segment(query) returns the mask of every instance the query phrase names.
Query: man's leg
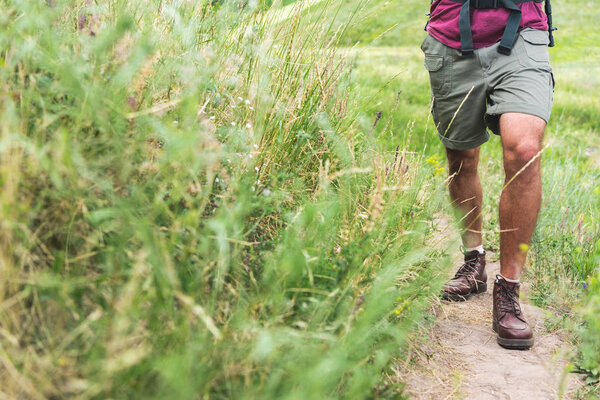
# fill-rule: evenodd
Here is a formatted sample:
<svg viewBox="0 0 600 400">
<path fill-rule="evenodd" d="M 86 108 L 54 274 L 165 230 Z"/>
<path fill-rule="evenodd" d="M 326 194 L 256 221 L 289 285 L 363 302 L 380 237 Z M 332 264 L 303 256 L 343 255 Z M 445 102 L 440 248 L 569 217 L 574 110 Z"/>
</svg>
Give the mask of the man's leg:
<svg viewBox="0 0 600 400">
<path fill-rule="evenodd" d="M 478 174 L 478 168 L 480 147 L 470 150 L 458 150 L 446 149 L 449 167 L 450 180 L 449 185 L 449 191 L 452 203 L 456 207 L 460 210 L 462 221 L 462 227 L 461 234 L 463 245 L 467 248 L 473 248 L 482 244 L 482 224 L 481 220 L 482 190 Z"/>
<path fill-rule="evenodd" d="M 468 250 L 482 245 L 482 236 L 481 232 L 482 226 L 481 218 L 482 190 L 478 174 L 479 147 L 471 150 L 456 150 L 446 149 L 449 165 L 450 180 L 449 189 L 452 204 L 460 211 L 462 228 L 461 233 L 463 244 Z M 476 249 L 465 252 L 464 264 L 459 268 L 454 277 L 445 286 L 443 290 L 443 297 L 448 300 L 457 301 L 467 300 L 473 293 L 480 293 L 487 290 L 487 276 L 485 270 L 485 253 Z"/>
<path fill-rule="evenodd" d="M 541 182 L 540 157 L 543 135 L 546 124 L 542 119 L 531 115 L 515 113 L 506 113 L 500 117 L 500 127 L 504 161 L 505 177 L 505 187 L 502 193 L 500 203 L 500 251 L 501 273 L 506 279 L 519 280 L 526 259 L 527 251 L 536 224 L 541 202 L 542 191 Z M 534 158 L 530 165 L 523 169 Z"/>
<path fill-rule="evenodd" d="M 531 347 L 534 342 L 532 330 L 522 314 L 519 302 L 519 279 L 526 260 L 527 250 L 536 224 L 541 202 L 541 184 L 540 155 L 545 124 L 544 120 L 534 116 L 517 113 L 506 113 L 500 117 L 500 129 L 503 148 L 505 176 L 505 183 L 500 202 L 500 241 L 501 275 L 494 281 L 493 300 L 493 329 L 498 333 L 497 340 L 500 345 L 512 349 L 526 349 Z"/>
</svg>

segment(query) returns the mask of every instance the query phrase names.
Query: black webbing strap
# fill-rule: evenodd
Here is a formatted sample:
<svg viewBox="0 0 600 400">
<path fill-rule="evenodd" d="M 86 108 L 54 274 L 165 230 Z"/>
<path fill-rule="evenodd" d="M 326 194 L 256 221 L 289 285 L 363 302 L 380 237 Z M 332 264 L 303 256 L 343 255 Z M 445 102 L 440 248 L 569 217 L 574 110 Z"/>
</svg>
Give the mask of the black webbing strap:
<svg viewBox="0 0 600 400">
<path fill-rule="evenodd" d="M 554 39 L 553 31 L 559 29 L 553 26 L 552 13 L 551 2 L 550 0 L 546 0 L 545 3 L 545 11 L 547 18 L 549 37 L 549 47 L 554 47 L 555 44 Z"/>
<path fill-rule="evenodd" d="M 461 42 L 461 49 L 463 57 L 472 57 L 474 54 L 474 49 L 470 18 L 470 12 L 471 4 L 470 0 L 465 0 L 465 1 L 461 8 L 459 16 L 459 27 Z"/>
<path fill-rule="evenodd" d="M 510 10 L 510 13 L 505 30 L 498 48 L 498 52 L 505 55 L 509 55 L 516 40 L 518 31 L 521 21 L 522 16 L 520 8 L 511 0 L 500 0 L 505 8 Z"/>
<path fill-rule="evenodd" d="M 516 5 L 519 4 L 533 1 L 540 2 L 544 0 L 451 0 L 462 4 L 459 16 L 459 28 L 461 40 L 461 52 L 464 57 L 472 57 L 474 54 L 473 40 L 471 28 L 470 13 L 470 8 L 482 9 L 507 8 L 510 12 L 510 14 L 501 41 L 498 48 L 498 52 L 506 55 L 510 54 L 517 37 L 518 30 L 521 22 L 521 9 Z"/>
</svg>

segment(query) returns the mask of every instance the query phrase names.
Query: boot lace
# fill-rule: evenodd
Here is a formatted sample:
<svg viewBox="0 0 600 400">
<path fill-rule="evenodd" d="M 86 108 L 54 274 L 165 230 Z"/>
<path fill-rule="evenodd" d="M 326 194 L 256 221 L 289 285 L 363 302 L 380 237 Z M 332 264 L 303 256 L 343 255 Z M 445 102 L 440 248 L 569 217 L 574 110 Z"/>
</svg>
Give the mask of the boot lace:
<svg viewBox="0 0 600 400">
<path fill-rule="evenodd" d="M 459 277 L 464 277 L 474 279 L 474 278 L 477 273 L 477 258 L 474 258 L 476 259 L 465 261 L 465 262 L 457 271 L 454 277 L 454 279 L 461 278 Z"/>
<path fill-rule="evenodd" d="M 499 286 L 498 284 L 499 293 L 497 305 L 499 312 L 504 314 L 507 313 L 511 314 L 517 317 L 521 316 L 521 311 L 519 302 L 518 298 L 518 294 L 516 290 L 512 290 L 501 280 L 499 280 Z"/>
</svg>

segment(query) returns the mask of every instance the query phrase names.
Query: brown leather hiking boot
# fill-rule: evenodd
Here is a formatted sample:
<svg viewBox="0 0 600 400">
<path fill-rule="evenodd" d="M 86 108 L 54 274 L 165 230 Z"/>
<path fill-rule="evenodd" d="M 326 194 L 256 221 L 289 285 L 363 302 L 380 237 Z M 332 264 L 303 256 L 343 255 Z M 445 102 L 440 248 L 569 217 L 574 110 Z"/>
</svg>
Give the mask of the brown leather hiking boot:
<svg viewBox="0 0 600 400">
<path fill-rule="evenodd" d="M 519 290 L 520 284 L 506 281 L 501 275 L 497 275 L 494 282 L 493 297 L 493 329 L 497 334 L 497 343 L 503 347 L 510 349 L 528 349 L 534 344 L 533 334 L 532 330 L 526 321 L 522 313 L 519 302 Z"/>
<path fill-rule="evenodd" d="M 485 251 L 482 255 L 476 250 L 464 254 L 464 264 L 458 270 L 455 275 L 443 288 L 443 298 L 452 301 L 463 301 L 468 299 L 474 293 L 484 293 L 487 289 L 487 275 L 485 269 Z"/>
</svg>

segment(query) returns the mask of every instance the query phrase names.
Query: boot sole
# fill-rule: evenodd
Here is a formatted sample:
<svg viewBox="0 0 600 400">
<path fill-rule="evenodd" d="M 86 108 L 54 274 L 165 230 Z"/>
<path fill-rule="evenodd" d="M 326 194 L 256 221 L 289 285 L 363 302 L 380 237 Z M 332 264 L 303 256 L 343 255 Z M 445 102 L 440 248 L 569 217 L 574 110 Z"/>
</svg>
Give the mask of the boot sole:
<svg viewBox="0 0 600 400">
<path fill-rule="evenodd" d="M 527 350 L 531 348 L 534 343 L 534 338 L 526 339 L 516 339 L 502 338 L 499 336 L 497 336 L 497 343 L 504 348 L 508 349 L 521 350 Z M 498 333 L 498 329 L 495 320 L 492 327 L 494 332 Z"/>
<path fill-rule="evenodd" d="M 442 297 L 445 300 L 457 302 L 467 301 L 473 294 L 478 294 L 483 293 L 487 291 L 487 283 L 482 282 L 477 284 L 476 288 L 473 288 L 471 292 L 465 295 L 461 295 L 452 293 L 448 293 L 444 292 Z"/>
</svg>

